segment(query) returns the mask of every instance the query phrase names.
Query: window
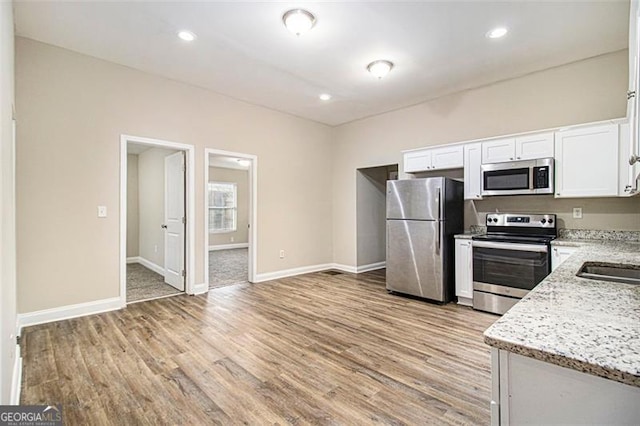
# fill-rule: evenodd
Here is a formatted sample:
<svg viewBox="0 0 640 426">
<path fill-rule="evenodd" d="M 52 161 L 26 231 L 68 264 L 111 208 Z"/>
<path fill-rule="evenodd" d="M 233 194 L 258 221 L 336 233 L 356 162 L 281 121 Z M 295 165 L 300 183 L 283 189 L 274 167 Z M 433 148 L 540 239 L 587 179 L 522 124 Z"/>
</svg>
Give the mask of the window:
<svg viewBox="0 0 640 426">
<path fill-rule="evenodd" d="M 208 187 L 209 211 L 209 233 L 216 233 L 232 232 L 236 231 L 237 213 L 237 188 L 236 183 L 216 182 L 209 182 Z"/>
</svg>

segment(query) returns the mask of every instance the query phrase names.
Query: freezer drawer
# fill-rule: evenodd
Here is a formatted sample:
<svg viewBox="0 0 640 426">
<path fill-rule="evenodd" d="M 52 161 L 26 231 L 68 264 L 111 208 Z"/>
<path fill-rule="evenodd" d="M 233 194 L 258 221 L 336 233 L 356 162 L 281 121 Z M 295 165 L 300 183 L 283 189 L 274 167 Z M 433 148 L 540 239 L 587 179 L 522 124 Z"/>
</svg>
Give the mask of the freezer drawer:
<svg viewBox="0 0 640 426">
<path fill-rule="evenodd" d="M 387 251 L 386 274 L 386 288 L 391 291 L 417 296 L 437 301 L 444 302 L 447 297 L 444 283 L 442 253 L 443 223 L 434 221 L 387 220 Z"/>
</svg>

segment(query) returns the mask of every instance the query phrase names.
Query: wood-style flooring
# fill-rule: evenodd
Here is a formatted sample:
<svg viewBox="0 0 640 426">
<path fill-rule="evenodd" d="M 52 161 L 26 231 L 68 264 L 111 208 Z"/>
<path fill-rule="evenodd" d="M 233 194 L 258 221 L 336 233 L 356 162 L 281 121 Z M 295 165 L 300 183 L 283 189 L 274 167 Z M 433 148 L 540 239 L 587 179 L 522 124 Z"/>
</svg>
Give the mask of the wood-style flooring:
<svg viewBox="0 0 640 426">
<path fill-rule="evenodd" d="M 201 296 L 178 296 L 130 305 L 123 310 L 26 328 L 21 335 L 24 366 L 21 404 L 62 404 L 65 424 L 193 424 L 413 424 L 489 424 L 490 372 L 489 348 L 483 344 L 482 333 L 497 317 L 452 304 L 441 306 L 386 293 L 383 271 L 356 275 L 317 273 L 252 285 L 244 284 L 220 288 Z"/>
</svg>

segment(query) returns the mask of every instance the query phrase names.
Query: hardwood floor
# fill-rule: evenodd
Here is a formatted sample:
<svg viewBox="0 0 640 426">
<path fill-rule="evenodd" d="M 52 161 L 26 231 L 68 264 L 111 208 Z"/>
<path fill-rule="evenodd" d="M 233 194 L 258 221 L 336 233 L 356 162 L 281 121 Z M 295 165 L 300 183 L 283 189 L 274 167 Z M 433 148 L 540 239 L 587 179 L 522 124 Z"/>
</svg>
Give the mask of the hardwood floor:
<svg viewBox="0 0 640 426">
<path fill-rule="evenodd" d="M 62 404 L 65 424 L 437 424 L 489 424 L 490 368 L 489 348 L 482 343 L 482 333 L 497 317 L 452 304 L 441 306 L 388 294 L 384 287 L 384 271 L 357 275 L 316 273 L 258 284 L 237 285 L 213 290 L 202 296 L 178 296 L 130 305 L 122 310 L 23 329 L 21 342 L 24 360 L 21 404 Z"/>
</svg>

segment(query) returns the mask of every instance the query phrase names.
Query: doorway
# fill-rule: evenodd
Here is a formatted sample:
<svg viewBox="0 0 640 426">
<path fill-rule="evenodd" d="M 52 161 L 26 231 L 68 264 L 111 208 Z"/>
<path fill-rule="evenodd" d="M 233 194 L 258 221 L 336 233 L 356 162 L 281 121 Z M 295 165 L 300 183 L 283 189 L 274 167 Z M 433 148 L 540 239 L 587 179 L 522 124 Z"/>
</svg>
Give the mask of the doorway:
<svg viewBox="0 0 640 426">
<path fill-rule="evenodd" d="M 386 262 L 386 184 L 387 180 L 394 180 L 398 178 L 398 164 L 357 169 L 356 180 L 357 250 L 357 261 L 356 272 L 360 273 L 385 268 Z"/>
<path fill-rule="evenodd" d="M 120 297 L 122 305 L 181 294 L 193 292 L 193 165 L 193 146 L 171 142 L 130 136 L 121 136 L 121 194 Z"/>
<path fill-rule="evenodd" d="M 257 157 L 253 155 L 208 149 L 205 153 L 205 252 L 207 256 L 205 276 L 210 290 L 236 284 L 254 282 L 255 265 L 256 217 L 256 184 Z"/>
</svg>

